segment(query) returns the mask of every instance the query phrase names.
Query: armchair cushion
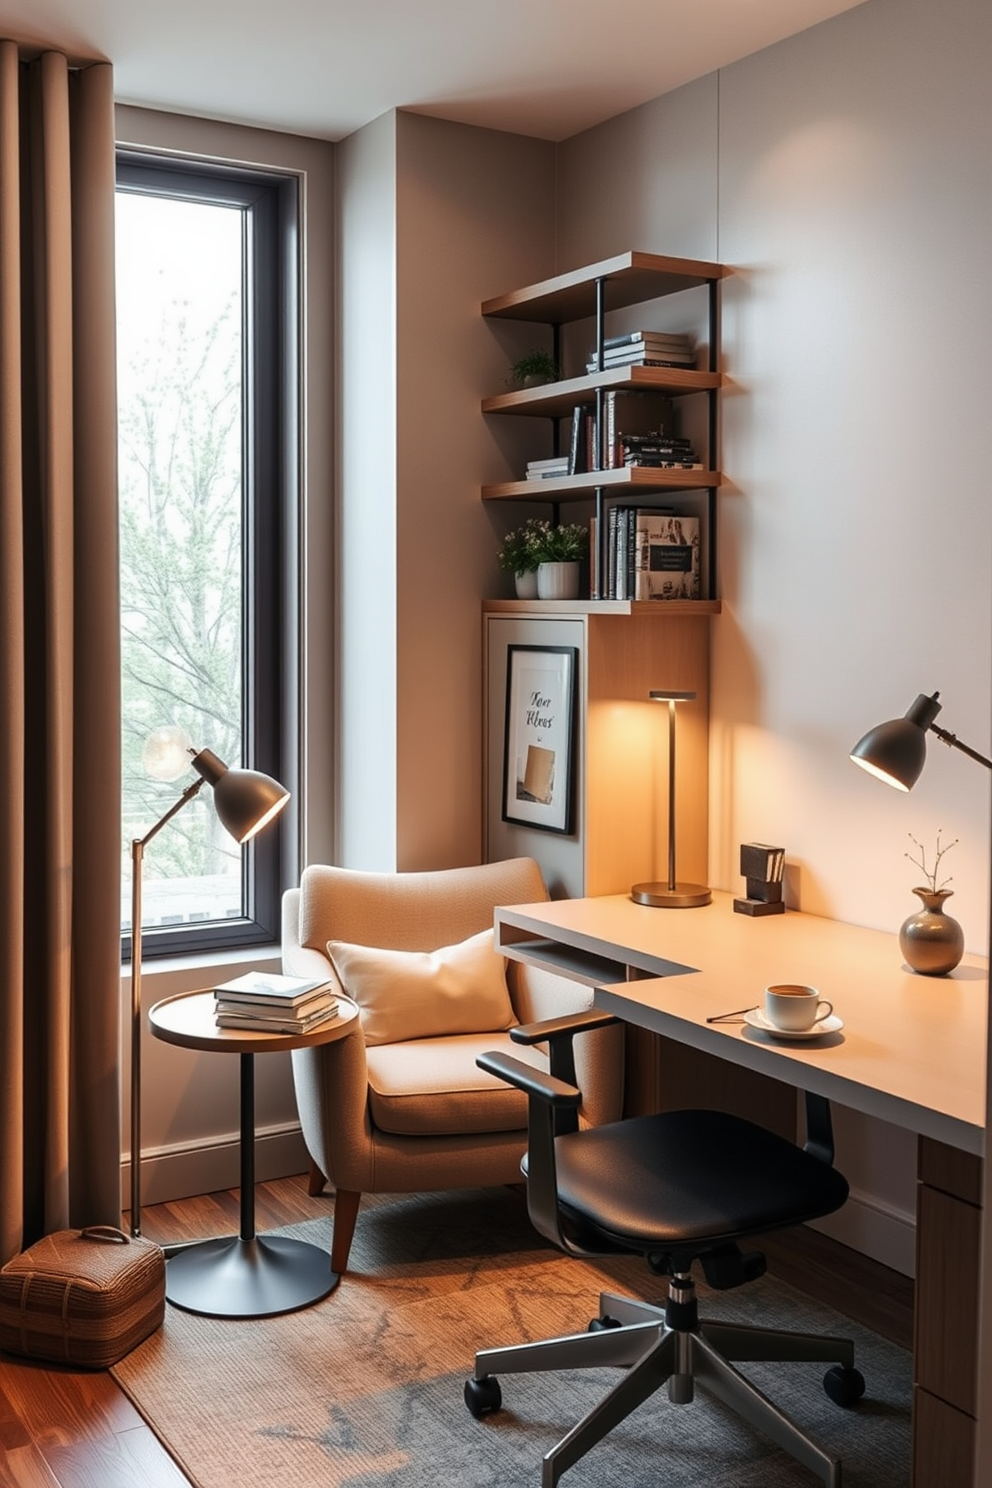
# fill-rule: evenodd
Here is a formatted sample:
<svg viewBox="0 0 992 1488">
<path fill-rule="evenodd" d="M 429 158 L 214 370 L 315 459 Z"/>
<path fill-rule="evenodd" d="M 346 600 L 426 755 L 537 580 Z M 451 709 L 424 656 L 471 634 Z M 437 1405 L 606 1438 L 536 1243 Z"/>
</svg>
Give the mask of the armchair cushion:
<svg viewBox="0 0 992 1488">
<path fill-rule="evenodd" d="M 409 1136 L 456 1136 L 479 1133 L 519 1132 L 523 1140 L 527 1121 L 527 1096 L 477 1067 L 478 1056 L 494 1049 L 513 1052 L 541 1070 L 547 1070 L 547 1058 L 537 1049 L 518 1050 L 505 1033 L 486 1033 L 415 1040 L 367 1048 L 369 1111 L 373 1124 L 380 1131 Z"/>
<path fill-rule="evenodd" d="M 338 940 L 327 941 L 327 950 L 344 991 L 358 1004 L 366 1045 L 374 1046 L 454 1035 L 507 1030 L 516 1021 L 506 982 L 504 958 L 495 951 L 492 929 L 487 929 L 464 941 L 432 951 L 404 951 L 364 946 Z"/>
</svg>

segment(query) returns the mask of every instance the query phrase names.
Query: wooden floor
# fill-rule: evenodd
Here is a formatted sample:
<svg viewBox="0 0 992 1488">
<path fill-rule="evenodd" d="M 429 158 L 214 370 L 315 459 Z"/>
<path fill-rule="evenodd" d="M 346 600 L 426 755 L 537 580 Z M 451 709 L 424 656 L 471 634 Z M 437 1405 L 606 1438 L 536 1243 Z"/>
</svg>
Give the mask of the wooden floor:
<svg viewBox="0 0 992 1488">
<path fill-rule="evenodd" d="M 82 1372 L 56 1366 L 43 1366 L 0 1354 L 0 1488 L 163 1488 L 182 1488 L 189 1483 L 135 1409 L 106 1372 Z M 905 1347 L 911 1347 L 913 1287 L 908 1279 L 809 1229 L 755 1242 L 767 1254 L 770 1272 Z M 142 1234 L 162 1244 L 238 1232 L 238 1191 L 234 1190 L 145 1209 L 142 1218 Z M 304 1176 L 256 1186 L 256 1223 L 259 1231 L 328 1213 L 328 1197 L 308 1197 Z"/>
</svg>

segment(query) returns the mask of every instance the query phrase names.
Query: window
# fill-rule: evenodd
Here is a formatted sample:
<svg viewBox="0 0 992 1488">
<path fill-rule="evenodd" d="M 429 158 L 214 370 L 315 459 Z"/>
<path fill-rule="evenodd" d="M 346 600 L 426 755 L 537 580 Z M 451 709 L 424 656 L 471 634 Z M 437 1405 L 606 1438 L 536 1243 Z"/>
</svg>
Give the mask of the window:
<svg viewBox="0 0 992 1488">
<path fill-rule="evenodd" d="M 295 731 L 295 560 L 298 501 L 297 194 L 295 178 L 126 152 L 118 158 L 117 228 L 119 458 L 122 656 L 122 932 L 126 947 L 130 929 L 130 842 L 148 831 L 194 777 L 185 768 L 178 780 L 156 778 L 156 749 L 165 734 L 214 750 L 226 763 L 262 769 L 294 789 Z M 277 938 L 278 902 L 292 819 L 240 849 L 220 826 L 206 789 L 147 845 L 143 875 L 143 948 L 146 954 L 256 943 Z"/>
</svg>

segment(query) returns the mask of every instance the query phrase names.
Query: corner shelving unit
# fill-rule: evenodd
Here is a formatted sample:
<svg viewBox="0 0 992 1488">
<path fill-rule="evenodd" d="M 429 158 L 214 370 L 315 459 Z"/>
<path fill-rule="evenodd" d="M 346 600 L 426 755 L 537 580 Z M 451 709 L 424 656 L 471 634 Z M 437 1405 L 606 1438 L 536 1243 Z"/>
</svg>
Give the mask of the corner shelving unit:
<svg viewBox="0 0 992 1488">
<path fill-rule="evenodd" d="M 560 502 L 595 499 L 598 532 L 605 533 L 604 516 L 606 501 L 624 494 L 706 490 L 708 535 L 707 600 L 686 603 L 720 607 L 716 597 L 716 494 L 722 482 L 718 457 L 718 396 L 723 380 L 719 368 L 719 286 L 728 271 L 719 264 L 631 251 L 483 302 L 482 316 L 541 323 L 552 326 L 554 359 L 560 361 L 562 325 L 595 317 L 596 362 L 601 370 L 548 385 L 499 394 L 482 400 L 483 414 L 546 417 L 556 422 L 580 403 L 594 410 L 596 470 L 541 482 L 539 492 L 532 481 L 516 480 L 481 487 L 483 501 L 549 501 L 556 510 Z M 706 468 L 692 471 L 640 468 L 604 469 L 604 394 L 613 389 L 655 391 L 672 399 L 702 392 L 707 398 Z M 708 368 L 700 369 L 639 367 L 603 368 L 605 317 L 607 312 L 696 287 L 706 287 L 708 299 Z M 605 543 L 600 543 L 599 590 L 605 590 Z M 663 610 L 668 605 L 656 601 L 644 609 Z"/>
</svg>

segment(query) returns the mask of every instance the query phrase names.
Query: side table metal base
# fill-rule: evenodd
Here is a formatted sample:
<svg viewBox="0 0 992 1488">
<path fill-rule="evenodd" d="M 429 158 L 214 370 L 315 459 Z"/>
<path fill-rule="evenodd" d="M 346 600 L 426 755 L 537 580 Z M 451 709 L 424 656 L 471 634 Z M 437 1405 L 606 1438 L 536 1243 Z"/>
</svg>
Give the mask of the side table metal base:
<svg viewBox="0 0 992 1488">
<path fill-rule="evenodd" d="M 240 1238 L 218 1239 L 193 1244 L 173 1255 L 166 1264 L 166 1300 L 188 1312 L 217 1317 L 261 1318 L 301 1309 L 328 1295 L 338 1285 L 339 1275 L 331 1270 L 328 1252 L 308 1243 L 290 1238 L 270 1235 L 244 1240 Z"/>
</svg>

